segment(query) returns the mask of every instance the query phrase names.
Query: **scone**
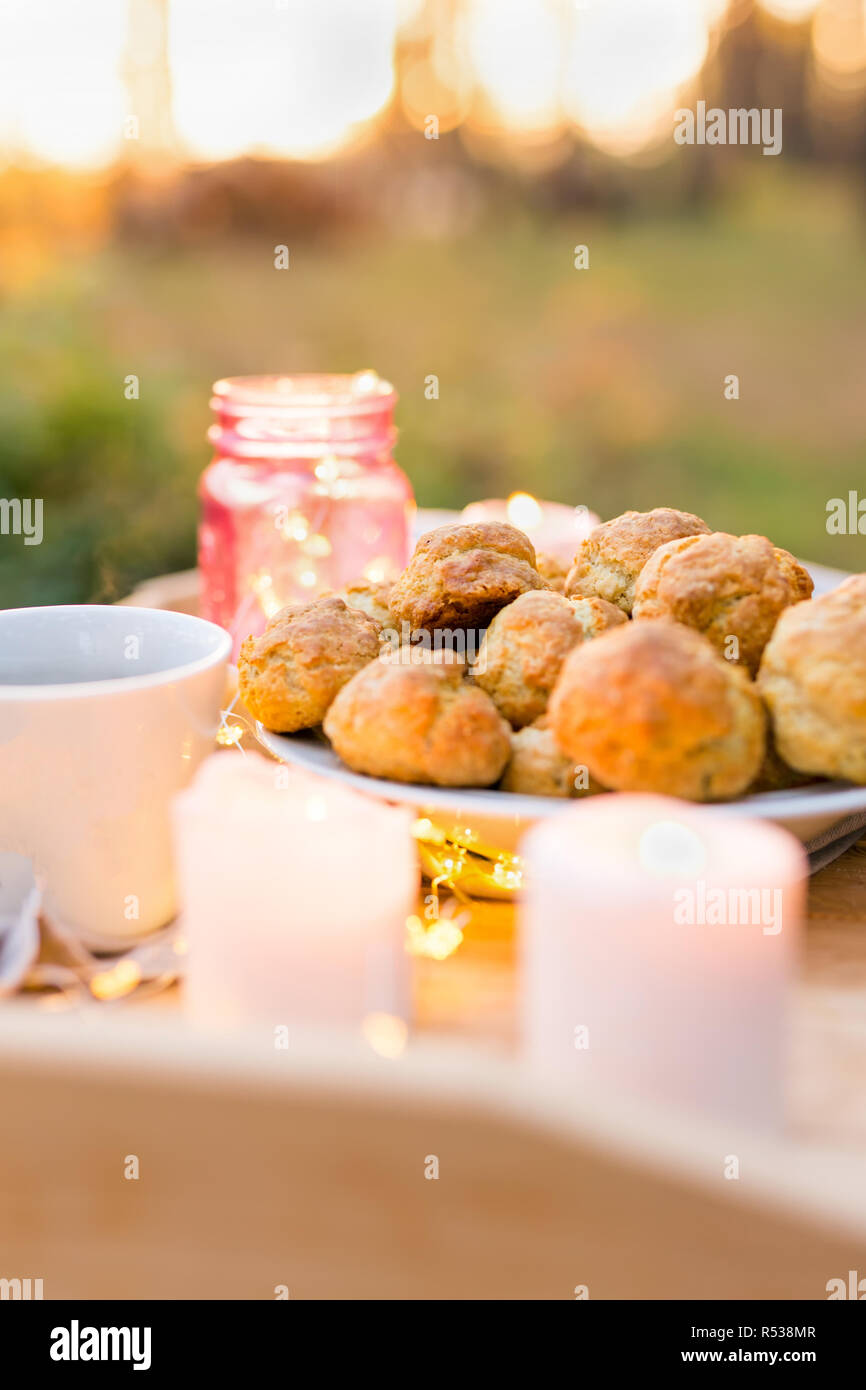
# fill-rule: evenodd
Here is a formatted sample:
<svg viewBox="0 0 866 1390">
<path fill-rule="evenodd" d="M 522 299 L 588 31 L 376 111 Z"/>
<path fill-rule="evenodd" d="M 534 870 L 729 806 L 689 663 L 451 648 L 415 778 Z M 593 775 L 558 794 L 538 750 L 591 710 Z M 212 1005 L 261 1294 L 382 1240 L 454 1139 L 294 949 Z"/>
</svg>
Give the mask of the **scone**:
<svg viewBox="0 0 866 1390">
<path fill-rule="evenodd" d="M 757 671 L 762 653 L 783 609 L 811 593 L 811 581 L 807 573 L 788 553 L 777 549 L 764 537 L 757 535 L 737 536 L 719 532 L 674 540 L 659 547 L 647 562 L 635 583 L 633 613 L 635 619 L 666 617 L 701 631 L 724 656 L 745 666 L 753 674 Z"/>
<path fill-rule="evenodd" d="M 500 784 L 501 789 L 506 792 L 565 798 L 592 794 L 604 790 L 589 776 L 585 765 L 578 765 L 560 750 L 545 717 L 511 734 L 511 756 Z"/>
<path fill-rule="evenodd" d="M 536 555 L 536 568 L 549 589 L 559 593 L 563 592 L 569 568 L 558 556 L 543 552 Z"/>
<path fill-rule="evenodd" d="M 724 660 L 700 633 L 662 618 L 654 622 L 630 622 L 574 649 L 566 660 L 549 704 L 549 722 L 560 749 L 576 761 L 583 761 L 599 783 L 614 790 L 656 792 L 699 802 L 736 797 L 755 779 L 765 752 L 765 716 L 755 688 L 743 669 Z"/>
<path fill-rule="evenodd" d="M 544 713 L 563 661 L 574 646 L 611 627 L 628 621 L 622 611 L 597 597 L 569 599 L 546 589 L 523 594 L 494 617 L 484 637 L 473 672 L 474 679 L 491 697 L 504 717 L 516 728 L 530 724 Z"/>
<path fill-rule="evenodd" d="M 566 595 L 596 595 L 618 606 L 627 614 L 631 614 L 635 582 L 644 565 L 659 546 L 681 537 L 709 533 L 710 528 L 697 516 L 670 508 L 658 508 L 645 513 L 629 511 L 596 527 L 581 544 L 567 578 L 564 591 Z"/>
<path fill-rule="evenodd" d="M 379 624 L 366 614 L 349 606 L 338 596 L 324 596 L 305 603 L 291 604 L 273 616 L 262 636 L 245 638 L 238 658 L 238 682 L 241 697 L 251 716 L 275 732 L 292 732 L 320 724 L 335 695 L 355 673 L 378 656 L 380 649 Z"/>
<path fill-rule="evenodd" d="M 498 611 L 526 591 L 545 588 L 545 582 L 535 567 L 535 553 L 531 542 L 520 530 L 502 522 L 442 526 L 422 536 L 406 570 L 395 583 L 390 598 L 390 608 L 398 622 L 407 621 L 412 629 L 439 629 L 485 628 Z"/>
<path fill-rule="evenodd" d="M 499 780 L 510 754 L 510 730 L 486 692 L 464 680 L 464 662 L 450 650 L 426 651 L 420 658 L 414 650 L 405 660 L 400 651 L 388 652 L 363 669 L 340 692 L 325 717 L 324 730 L 338 755 L 354 771 L 402 782 L 429 783 L 444 786 L 489 786 Z"/>
<path fill-rule="evenodd" d="M 784 761 L 799 771 L 866 784 L 866 574 L 852 576 L 831 592 L 811 601 L 796 604 L 783 613 L 765 649 L 757 684 L 770 712 L 776 746 Z"/>
<path fill-rule="evenodd" d="M 814 584 L 811 576 L 804 566 L 798 562 L 792 554 L 786 550 L 778 547 L 774 547 L 774 552 L 781 571 L 790 584 L 794 596 L 791 602 L 798 602 L 811 598 L 814 588 Z"/>
<path fill-rule="evenodd" d="M 393 585 L 392 581 L 373 582 L 365 580 L 359 580 L 339 591 L 338 595 L 350 607 L 364 612 L 379 622 L 384 629 L 392 626 L 393 620 L 389 606 L 389 599 Z"/>
</svg>

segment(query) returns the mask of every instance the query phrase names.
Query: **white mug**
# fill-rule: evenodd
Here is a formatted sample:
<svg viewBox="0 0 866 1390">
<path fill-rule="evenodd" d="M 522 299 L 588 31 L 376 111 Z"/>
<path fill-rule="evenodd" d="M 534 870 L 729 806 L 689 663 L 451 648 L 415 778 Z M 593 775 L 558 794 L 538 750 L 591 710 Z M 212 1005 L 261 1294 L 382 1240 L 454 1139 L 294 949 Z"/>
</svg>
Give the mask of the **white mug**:
<svg viewBox="0 0 866 1390">
<path fill-rule="evenodd" d="M 28 856 L 43 887 L 45 913 L 86 940 L 123 943 L 167 924 L 176 912 L 170 817 L 170 801 L 190 780 L 197 765 L 214 746 L 231 642 L 225 630 L 187 614 L 131 607 L 91 605 L 0 610 L 0 849 Z"/>
</svg>

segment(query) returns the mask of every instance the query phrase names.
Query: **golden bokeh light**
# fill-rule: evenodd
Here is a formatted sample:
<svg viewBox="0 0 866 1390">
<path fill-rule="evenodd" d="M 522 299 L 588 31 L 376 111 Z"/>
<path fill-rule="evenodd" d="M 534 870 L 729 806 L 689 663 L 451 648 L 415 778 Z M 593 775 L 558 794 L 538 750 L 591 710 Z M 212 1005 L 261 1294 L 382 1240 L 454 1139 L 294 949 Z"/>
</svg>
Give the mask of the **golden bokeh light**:
<svg viewBox="0 0 866 1390">
<path fill-rule="evenodd" d="M 542 521 L 543 514 L 539 503 L 532 495 L 524 492 L 515 492 L 509 496 L 506 505 L 506 515 L 510 524 L 527 533 L 531 533 Z"/>
<path fill-rule="evenodd" d="M 819 67 L 832 77 L 851 78 L 863 73 L 866 68 L 866 3 L 862 0 L 832 0 L 832 3 L 825 3 L 817 12 L 812 34 L 813 49 Z"/>
<path fill-rule="evenodd" d="M 437 134 L 443 134 L 461 124 L 469 112 L 469 86 L 461 82 L 457 73 L 453 72 L 447 81 L 431 61 L 418 60 L 407 67 L 401 80 L 401 103 L 403 112 L 410 125 L 419 130 L 425 130 L 431 117 L 435 118 Z"/>
<path fill-rule="evenodd" d="M 711 26 L 708 9 L 693 0 L 608 0 L 576 11 L 566 69 L 564 98 L 569 117 L 601 148 L 613 154 L 632 154 L 670 132 L 672 112 L 679 92 L 697 75 L 708 53 Z"/>
<path fill-rule="evenodd" d="M 407 126 L 432 138 L 460 128 L 467 149 L 483 158 L 540 169 L 566 161 L 578 135 L 611 155 L 655 159 L 672 133 L 674 111 L 697 96 L 695 83 L 724 17 L 745 12 L 737 0 L 447 0 L 152 0 L 0 0 L 0 160 L 39 160 L 76 169 L 103 168 L 122 156 L 212 162 L 246 156 L 322 160 L 370 140 L 386 123 Z M 862 0 L 757 0 L 762 12 L 793 24 L 812 21 L 815 63 L 829 84 L 848 86 L 866 60 Z"/>
<path fill-rule="evenodd" d="M 816 10 L 822 0 L 760 0 L 761 8 L 774 17 L 793 23 L 800 23 L 810 18 Z"/>
<path fill-rule="evenodd" d="M 121 998 L 132 992 L 142 980 L 142 969 L 136 961 L 128 959 L 118 962 L 110 968 L 95 974 L 90 978 L 89 986 L 92 996 L 102 1002 L 106 1002 Z"/>
<path fill-rule="evenodd" d="M 408 1026 L 404 1020 L 396 1016 L 385 1013 L 377 1012 L 365 1016 L 361 1028 L 362 1034 L 373 1051 L 386 1059 L 397 1059 L 405 1049 L 408 1039 Z"/>
<path fill-rule="evenodd" d="M 172 0 L 169 12 L 169 46 L 172 76 L 174 121 L 180 141 L 193 157 L 206 160 L 228 159 L 252 152 L 297 158 L 320 158 L 334 153 L 356 138 L 390 101 L 394 82 L 394 50 L 400 17 L 396 0 L 318 0 L 300 13 L 296 5 L 265 0 L 247 0 L 243 6 L 210 5 L 206 0 Z"/>
<path fill-rule="evenodd" d="M 467 0 L 466 39 L 468 52 L 478 85 L 492 113 L 504 130 L 546 130 L 556 126 L 560 114 L 558 96 L 562 32 L 556 0 Z"/>
<path fill-rule="evenodd" d="M 0 6 L 0 149 L 73 169 L 98 167 L 113 159 L 123 139 L 124 120 L 129 114 L 121 68 L 127 37 L 127 13 L 118 0 L 77 0 L 73 5 L 61 0 L 5 0 Z"/>
</svg>

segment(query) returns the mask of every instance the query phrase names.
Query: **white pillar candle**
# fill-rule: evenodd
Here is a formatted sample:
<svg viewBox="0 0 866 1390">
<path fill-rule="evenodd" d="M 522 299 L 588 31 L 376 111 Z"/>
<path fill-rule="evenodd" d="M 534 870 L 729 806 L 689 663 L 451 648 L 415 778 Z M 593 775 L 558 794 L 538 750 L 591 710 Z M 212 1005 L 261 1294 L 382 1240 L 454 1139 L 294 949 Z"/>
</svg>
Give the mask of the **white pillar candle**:
<svg viewBox="0 0 866 1390">
<path fill-rule="evenodd" d="M 521 530 L 531 539 L 537 553 L 551 555 L 570 567 L 580 543 L 600 521 L 599 517 L 585 507 L 540 500 L 527 493 L 514 493 L 507 499 L 490 499 L 470 504 L 462 511 L 461 520 L 465 523 L 492 521 L 506 522 Z"/>
<path fill-rule="evenodd" d="M 766 1126 L 782 1119 L 787 1009 L 804 906 L 807 863 L 801 844 L 781 828 L 662 797 L 614 795 L 591 798 L 534 828 L 523 842 L 529 888 L 521 920 L 522 1020 L 526 1053 L 533 1064 L 595 1087 L 617 1087 L 653 1100 Z"/>
<path fill-rule="evenodd" d="M 183 932 L 190 950 L 185 1002 L 195 1022 L 227 1027 L 255 1021 L 290 1028 L 297 1024 L 369 1032 L 370 1020 L 408 1019 L 408 963 L 405 949 L 406 921 L 417 903 L 419 872 L 408 811 L 379 804 L 351 790 L 255 755 L 227 752 L 213 755 L 175 804 L 176 849 L 180 878 Z"/>
</svg>

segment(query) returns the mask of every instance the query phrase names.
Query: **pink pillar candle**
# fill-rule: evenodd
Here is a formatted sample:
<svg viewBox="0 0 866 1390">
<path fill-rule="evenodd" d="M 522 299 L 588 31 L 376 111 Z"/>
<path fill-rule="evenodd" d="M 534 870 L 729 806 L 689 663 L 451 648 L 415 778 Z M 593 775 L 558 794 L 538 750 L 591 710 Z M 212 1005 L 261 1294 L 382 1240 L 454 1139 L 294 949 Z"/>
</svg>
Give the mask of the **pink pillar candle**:
<svg viewBox="0 0 866 1390">
<path fill-rule="evenodd" d="M 522 1019 L 526 1050 L 532 1064 L 596 1087 L 615 1087 L 654 1100 L 760 1125 L 778 1123 L 783 1113 L 786 1014 L 803 914 L 807 865 L 801 844 L 781 828 L 662 797 L 614 795 L 592 798 L 534 828 L 523 842 L 530 891 L 522 913 Z"/>
<path fill-rule="evenodd" d="M 419 872 L 408 811 L 377 803 L 350 790 L 259 756 L 230 750 L 208 758 L 191 787 L 175 803 L 176 847 L 180 878 L 183 931 L 190 949 L 185 1002 L 195 1022 L 220 1026 L 265 1022 L 272 1026 L 320 1026 L 356 1032 L 372 1017 L 408 1018 L 408 964 L 405 947 L 406 921 L 417 902 Z"/>
</svg>

